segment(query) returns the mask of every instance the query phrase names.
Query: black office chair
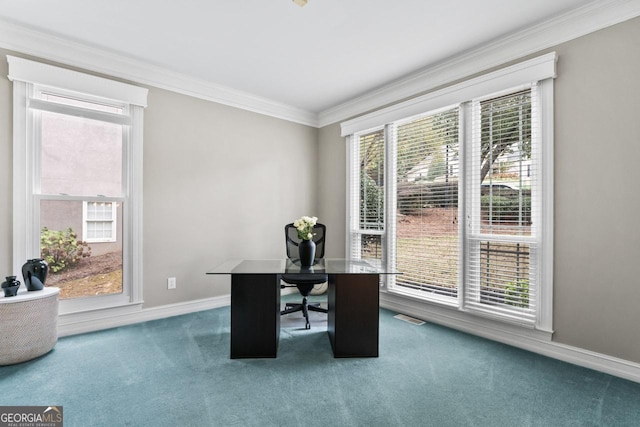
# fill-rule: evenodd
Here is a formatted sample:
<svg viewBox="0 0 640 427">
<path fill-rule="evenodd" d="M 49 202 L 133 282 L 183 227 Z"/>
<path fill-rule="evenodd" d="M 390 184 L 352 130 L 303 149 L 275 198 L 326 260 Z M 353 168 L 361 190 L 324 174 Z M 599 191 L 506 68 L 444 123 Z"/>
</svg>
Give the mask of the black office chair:
<svg viewBox="0 0 640 427">
<path fill-rule="evenodd" d="M 322 284 L 328 281 L 328 274 L 283 274 L 281 277 L 283 282 L 296 286 L 303 297 L 302 303 L 287 303 L 284 310 L 281 311 L 281 315 L 287 314 L 299 311 L 303 311 L 306 322 L 305 328 L 310 329 L 308 310 L 327 313 L 327 309 L 321 308 L 319 303 L 308 303 L 307 298 L 309 294 L 313 289 L 315 285 Z M 285 233 L 287 257 L 295 263 L 299 262 L 299 255 L 298 246 L 300 242 L 297 231 L 293 223 L 285 225 Z M 313 240 L 316 245 L 315 261 L 324 257 L 326 226 L 322 224 L 317 223 L 313 229 L 314 236 Z M 282 285 L 283 288 L 288 286 Z"/>
</svg>

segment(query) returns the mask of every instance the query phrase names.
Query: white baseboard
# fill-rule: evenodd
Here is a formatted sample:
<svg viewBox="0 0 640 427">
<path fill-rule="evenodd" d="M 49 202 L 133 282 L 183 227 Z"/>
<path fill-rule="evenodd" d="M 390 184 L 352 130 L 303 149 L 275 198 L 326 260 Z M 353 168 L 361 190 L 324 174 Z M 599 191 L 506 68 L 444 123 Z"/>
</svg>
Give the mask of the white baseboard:
<svg viewBox="0 0 640 427">
<path fill-rule="evenodd" d="M 141 308 L 141 304 L 131 304 L 126 306 L 112 307 L 100 310 L 90 310 L 81 312 L 67 313 L 60 314 L 57 321 L 58 336 L 61 337 L 96 331 L 179 315 L 221 307 L 230 305 L 230 294 L 221 296 L 148 308 Z M 281 290 L 281 295 L 293 294 L 298 292 L 295 287 L 287 287 Z"/>
<path fill-rule="evenodd" d="M 196 312 L 230 305 L 230 294 L 222 296 L 178 303 L 149 308 L 127 307 L 120 309 L 111 309 L 107 310 L 65 314 L 58 316 L 58 335 L 61 337 L 106 329 L 153 320 Z"/>
<path fill-rule="evenodd" d="M 514 332 L 513 328 L 498 326 L 492 326 L 491 322 L 477 321 L 470 321 L 467 314 L 448 309 L 408 300 L 396 295 L 381 293 L 380 298 L 380 306 L 384 308 L 430 322 L 499 342 L 549 357 L 640 383 L 640 364 L 611 356 L 541 338 L 525 333 L 519 334 Z"/>
</svg>

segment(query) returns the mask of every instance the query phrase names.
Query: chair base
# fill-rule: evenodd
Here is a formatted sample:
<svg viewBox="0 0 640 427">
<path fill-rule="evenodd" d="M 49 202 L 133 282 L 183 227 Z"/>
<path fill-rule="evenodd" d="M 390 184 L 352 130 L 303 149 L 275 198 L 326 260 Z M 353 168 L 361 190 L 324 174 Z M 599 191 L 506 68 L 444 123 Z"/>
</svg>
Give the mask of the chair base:
<svg viewBox="0 0 640 427">
<path fill-rule="evenodd" d="M 282 315 L 289 314 L 295 312 L 302 311 L 306 322 L 305 325 L 305 329 L 310 329 L 308 310 L 325 313 L 329 313 L 327 309 L 321 308 L 319 303 L 307 303 L 307 297 L 304 297 L 302 303 L 287 303 L 285 306 L 285 310 L 282 310 L 280 314 Z"/>
</svg>

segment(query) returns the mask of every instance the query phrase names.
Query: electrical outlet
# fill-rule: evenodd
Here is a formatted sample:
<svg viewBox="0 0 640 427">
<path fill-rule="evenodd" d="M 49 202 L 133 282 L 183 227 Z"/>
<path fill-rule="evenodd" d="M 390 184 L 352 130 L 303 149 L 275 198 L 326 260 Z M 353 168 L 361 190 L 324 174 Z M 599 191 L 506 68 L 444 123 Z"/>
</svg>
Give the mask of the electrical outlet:
<svg viewBox="0 0 640 427">
<path fill-rule="evenodd" d="M 171 277 L 167 279 L 168 290 L 169 289 L 176 289 L 176 279 L 175 277 Z"/>
</svg>

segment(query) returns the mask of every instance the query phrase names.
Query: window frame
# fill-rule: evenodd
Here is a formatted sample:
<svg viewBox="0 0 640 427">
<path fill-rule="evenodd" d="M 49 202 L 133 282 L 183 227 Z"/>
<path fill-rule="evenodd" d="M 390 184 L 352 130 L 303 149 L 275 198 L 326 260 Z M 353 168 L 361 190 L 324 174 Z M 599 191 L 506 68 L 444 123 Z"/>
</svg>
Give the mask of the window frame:
<svg viewBox="0 0 640 427">
<path fill-rule="evenodd" d="M 38 186 L 40 169 L 38 127 L 36 110 L 45 111 L 49 108 L 65 110 L 74 115 L 119 123 L 123 125 L 123 172 L 124 177 L 122 197 L 110 197 L 108 201 L 123 202 L 123 294 L 64 300 L 60 301 L 59 311 L 61 315 L 67 314 L 93 312 L 126 308 L 137 310 L 141 309 L 143 280 L 142 255 L 142 176 L 143 109 L 147 104 L 147 89 L 116 81 L 17 57 L 6 55 L 9 66 L 9 78 L 13 83 L 13 163 L 14 167 L 13 188 L 13 268 L 17 276 L 25 260 L 40 257 L 39 202 L 53 197 L 40 194 Z M 65 105 L 53 107 L 38 96 L 42 91 L 65 96 L 71 95 L 81 100 L 93 102 L 97 101 L 112 105 L 125 107 L 125 114 L 121 115 L 98 111 L 87 112 L 83 109 Z M 70 196 L 54 196 L 54 200 L 101 201 L 101 197 Z"/>
<path fill-rule="evenodd" d="M 556 76 L 555 66 L 558 56 L 554 52 L 477 77 L 452 86 L 342 123 L 342 135 L 347 137 L 349 153 L 356 154 L 351 146 L 359 134 L 382 126 L 391 130 L 399 121 L 457 104 L 460 108 L 459 132 L 461 168 L 459 186 L 459 244 L 460 254 L 458 295 L 455 302 L 433 299 L 425 300 L 423 296 L 411 291 L 393 288 L 393 276 L 383 284 L 381 292 L 429 304 L 436 304 L 444 308 L 455 309 L 459 314 L 460 319 L 477 316 L 519 327 L 537 330 L 546 339 L 550 339 L 552 334 L 553 254 L 553 80 Z M 466 287 L 468 283 L 470 218 L 473 208 L 471 201 L 470 172 L 474 133 L 472 122 L 474 112 L 472 102 L 494 94 L 514 92 L 533 83 L 537 84 L 540 120 L 536 131 L 539 144 L 540 179 L 538 184 L 540 225 L 538 232 L 539 255 L 535 261 L 539 282 L 535 319 L 532 323 L 471 308 L 466 303 Z M 394 172 L 393 177 L 385 178 L 385 222 L 383 239 L 391 243 L 395 232 L 390 229 L 395 223 L 395 187 L 389 182 L 396 178 Z M 392 148 L 385 147 L 385 170 L 388 176 L 395 166 Z M 351 192 L 352 184 L 347 182 L 347 217 L 352 219 L 353 199 L 360 194 Z M 387 266 L 393 267 L 393 251 L 388 251 Z M 347 254 L 351 253 L 352 240 L 348 239 Z M 353 177 L 349 169 L 346 177 Z M 352 165 L 354 160 L 350 159 L 347 164 Z"/>
</svg>

